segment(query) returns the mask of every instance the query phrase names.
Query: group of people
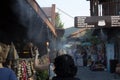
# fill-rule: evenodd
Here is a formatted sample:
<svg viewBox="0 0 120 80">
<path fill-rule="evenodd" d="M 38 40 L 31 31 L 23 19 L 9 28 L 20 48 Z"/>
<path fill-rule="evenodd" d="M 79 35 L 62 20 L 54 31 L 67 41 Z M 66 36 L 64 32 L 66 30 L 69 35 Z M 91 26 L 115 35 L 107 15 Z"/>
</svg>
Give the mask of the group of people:
<svg viewBox="0 0 120 80">
<path fill-rule="evenodd" d="M 53 77 L 52 80 L 78 80 L 80 79 L 75 77 L 75 76 L 77 72 L 77 68 L 72 57 L 68 54 L 64 54 L 57 56 L 54 60 L 54 73 L 57 75 Z M 15 73 L 12 69 L 4 67 L 3 63 L 5 62 L 6 58 L 5 54 L 8 53 L 9 49 L 3 49 L 7 47 L 8 46 L 4 47 L 0 45 L 0 80 L 17 80 L 17 77 Z M 34 50 L 35 54 L 34 59 L 34 68 L 37 70 L 42 70 L 40 71 L 47 69 L 49 69 L 50 62 L 46 63 L 48 64 L 42 64 L 44 65 L 39 64 L 39 58 L 38 60 L 39 53 L 38 48 L 35 48 Z"/>
</svg>

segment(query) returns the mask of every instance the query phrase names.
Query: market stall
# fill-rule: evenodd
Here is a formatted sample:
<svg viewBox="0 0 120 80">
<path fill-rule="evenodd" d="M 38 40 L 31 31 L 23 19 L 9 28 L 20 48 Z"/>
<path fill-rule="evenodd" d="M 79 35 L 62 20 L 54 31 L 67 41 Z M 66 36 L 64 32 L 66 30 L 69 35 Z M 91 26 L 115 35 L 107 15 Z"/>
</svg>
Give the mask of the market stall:
<svg viewBox="0 0 120 80">
<path fill-rule="evenodd" d="M 0 47 L 1 46 L 3 47 L 1 48 L 8 49 L 8 51 L 9 52 L 5 53 L 6 63 L 5 61 L 4 66 L 10 68 L 15 72 L 18 79 L 19 80 L 37 80 L 38 77 L 43 77 L 43 75 L 40 74 L 44 74 L 40 72 L 35 70 L 34 65 L 34 56 L 33 54 L 31 58 L 30 54 L 31 56 L 31 52 L 27 49 L 23 49 L 23 52 L 21 52 L 17 51 L 14 44 L 12 43 L 9 45 L 2 43 L 0 43 Z M 46 63 L 49 62 L 49 56 L 50 55 L 46 54 L 44 55 L 40 57 L 39 56 L 39 61 L 41 65 Z M 48 77 L 48 73 L 46 71 L 45 75 Z M 24 47 L 27 48 L 29 47 Z M 38 74 L 40 75 L 37 75 Z"/>
</svg>

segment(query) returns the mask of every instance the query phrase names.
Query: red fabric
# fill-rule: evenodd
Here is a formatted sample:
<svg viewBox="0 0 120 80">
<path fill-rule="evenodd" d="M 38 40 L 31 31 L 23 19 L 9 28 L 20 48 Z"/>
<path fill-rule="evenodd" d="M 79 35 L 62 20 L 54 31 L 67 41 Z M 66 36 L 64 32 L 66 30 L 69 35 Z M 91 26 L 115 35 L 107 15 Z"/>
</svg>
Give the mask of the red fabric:
<svg viewBox="0 0 120 80">
<path fill-rule="evenodd" d="M 22 69 L 23 73 L 22 71 L 23 76 L 22 74 L 22 80 L 27 80 L 27 74 L 26 65 L 25 61 L 22 61 L 22 65 L 23 71 Z"/>
</svg>

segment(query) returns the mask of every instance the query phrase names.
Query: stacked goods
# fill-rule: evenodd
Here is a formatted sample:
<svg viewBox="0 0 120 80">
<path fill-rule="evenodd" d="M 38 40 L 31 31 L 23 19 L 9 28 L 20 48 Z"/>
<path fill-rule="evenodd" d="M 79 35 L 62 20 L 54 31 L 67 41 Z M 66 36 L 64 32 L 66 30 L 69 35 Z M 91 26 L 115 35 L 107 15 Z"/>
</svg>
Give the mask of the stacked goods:
<svg viewBox="0 0 120 80">
<path fill-rule="evenodd" d="M 17 67 L 18 71 L 17 69 L 17 75 L 19 80 L 27 80 L 33 76 L 34 72 L 33 66 L 33 62 L 29 59 L 22 59 L 18 61 L 18 69 Z"/>
</svg>

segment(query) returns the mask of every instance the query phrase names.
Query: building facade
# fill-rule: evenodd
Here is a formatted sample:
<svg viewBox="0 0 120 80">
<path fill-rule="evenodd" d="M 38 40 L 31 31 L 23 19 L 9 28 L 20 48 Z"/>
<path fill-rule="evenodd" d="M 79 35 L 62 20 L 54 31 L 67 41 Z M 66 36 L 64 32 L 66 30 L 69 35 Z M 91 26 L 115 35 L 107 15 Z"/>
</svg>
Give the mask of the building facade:
<svg viewBox="0 0 120 80">
<path fill-rule="evenodd" d="M 98 26 L 100 25 L 95 26 L 95 30 L 93 31 L 93 35 L 97 35 L 98 36 L 102 39 L 103 38 L 104 40 L 106 51 L 107 65 L 111 65 L 110 62 L 110 60 L 118 60 L 116 61 L 120 62 L 120 21 L 119 23 L 120 19 L 120 0 L 88 0 L 86 1 L 90 1 L 90 10 L 91 16 L 90 20 L 91 18 L 92 20 L 95 15 L 98 19 L 99 20 L 97 21 L 102 20 L 105 22 L 105 25 Z M 102 21 L 101 23 L 103 24 Z"/>
</svg>

